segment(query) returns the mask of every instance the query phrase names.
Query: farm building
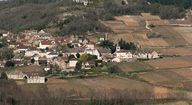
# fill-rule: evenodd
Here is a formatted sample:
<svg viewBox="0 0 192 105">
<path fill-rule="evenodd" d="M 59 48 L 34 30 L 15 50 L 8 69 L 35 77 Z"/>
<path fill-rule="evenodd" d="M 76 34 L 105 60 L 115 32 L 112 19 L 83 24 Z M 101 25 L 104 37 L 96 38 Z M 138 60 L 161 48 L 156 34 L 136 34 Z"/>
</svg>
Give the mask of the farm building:
<svg viewBox="0 0 192 105">
<path fill-rule="evenodd" d="M 6 74 L 9 80 L 10 79 L 18 80 L 22 80 L 26 79 L 27 81 L 27 83 L 45 83 L 45 78 L 43 74 L 43 73 L 36 71 L 27 72 L 17 71 L 12 71 L 10 72 L 6 72 Z"/>
<path fill-rule="evenodd" d="M 9 80 L 10 79 L 14 79 L 18 80 L 25 79 L 23 78 L 27 75 L 25 74 L 21 71 L 7 71 L 6 74 Z"/>
<path fill-rule="evenodd" d="M 35 71 L 31 72 L 26 72 L 25 75 L 26 73 L 25 79 L 27 79 L 27 83 L 45 83 L 45 77 L 44 76 L 41 72 Z"/>
</svg>

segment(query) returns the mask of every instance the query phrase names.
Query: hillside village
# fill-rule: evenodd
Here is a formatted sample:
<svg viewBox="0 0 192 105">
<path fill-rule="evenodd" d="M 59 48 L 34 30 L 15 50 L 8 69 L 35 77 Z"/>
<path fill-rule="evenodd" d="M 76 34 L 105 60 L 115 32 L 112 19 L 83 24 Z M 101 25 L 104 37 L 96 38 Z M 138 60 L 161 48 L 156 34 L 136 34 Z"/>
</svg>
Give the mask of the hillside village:
<svg viewBox="0 0 192 105">
<path fill-rule="evenodd" d="M 190 0 L 133 0 L 39 0 L 15 0 L 5 1 L 0 2 L 0 105 L 81 105 L 174 105 L 191 105 L 192 101 L 192 21 L 192 4 Z"/>
<path fill-rule="evenodd" d="M 107 35 L 106 35 L 102 38 L 98 39 L 98 43 L 91 42 L 88 38 L 81 36 L 73 35 L 75 36 L 58 37 L 54 37 L 49 33 L 48 33 L 43 30 L 38 31 L 36 30 L 27 30 L 23 32 L 22 32 L 18 35 L 12 34 L 14 33 L 6 32 L 1 34 L 1 38 L 6 38 L 8 41 L 8 47 L 12 49 L 13 49 L 14 57 L 9 61 L 5 60 L 1 61 L 1 67 L 5 67 L 3 66 L 8 62 L 13 62 L 15 67 L 22 66 L 37 65 L 41 65 L 43 66 L 45 71 L 52 69 L 51 66 L 57 66 L 59 71 L 60 70 L 64 72 L 72 72 L 74 71 L 80 57 L 80 56 L 87 55 L 95 57 L 95 59 L 87 60 L 82 63 L 82 69 L 90 69 L 95 67 L 99 65 L 97 63 L 117 62 L 130 61 L 131 61 L 139 59 L 147 60 L 148 59 L 156 59 L 160 58 L 160 54 L 155 51 L 133 50 L 127 50 L 121 49 L 117 41 L 116 49 L 114 53 L 111 53 L 111 50 L 108 48 L 104 48 L 98 45 L 99 42 L 107 40 Z M 13 79 L 24 79 L 25 75 L 21 72 L 14 72 L 14 70 L 12 74 L 12 72 L 8 73 L 8 78 Z M 31 72 L 32 78 L 38 77 L 38 73 L 35 73 Z"/>
<path fill-rule="evenodd" d="M 64 37 L 58 36 L 54 37 L 51 33 L 47 32 L 44 30 L 26 30 L 17 34 L 9 32 L 4 32 L 0 34 L 1 39 L 6 39 L 8 44 L 8 48 L 13 50 L 13 56 L 10 60 L 5 60 L 0 61 L 1 68 L 8 67 L 17 67 L 30 66 L 37 65 L 42 67 L 42 70 L 22 71 L 18 71 L 6 72 L 8 78 L 11 79 L 22 80 L 26 78 L 28 83 L 45 83 L 45 76 L 43 72 L 54 72 L 61 73 L 65 72 L 69 74 L 79 71 L 84 70 L 92 70 L 96 68 L 104 66 L 111 62 L 117 63 L 124 62 L 134 62 L 140 60 L 148 60 L 159 59 L 167 55 L 163 54 L 158 50 L 151 49 L 150 47 L 168 47 L 160 36 L 154 34 L 153 26 L 165 26 L 169 25 L 172 26 L 183 26 L 186 24 L 173 24 L 168 22 L 170 21 L 161 19 L 157 16 L 153 16 L 148 13 L 142 13 L 141 16 L 126 16 L 114 17 L 117 19 L 114 21 L 104 21 L 102 22 L 105 26 L 110 28 L 112 31 L 112 33 L 100 33 L 99 37 L 95 37 L 94 40 L 90 39 L 84 35 L 78 35 L 62 36 Z M 124 38 L 132 34 L 132 36 L 136 33 L 142 34 L 138 37 L 148 37 L 145 42 L 138 41 L 141 39 L 133 40 L 130 38 L 128 39 Z M 106 43 L 113 43 L 112 48 Z M 120 24 L 117 27 L 110 24 Z M 163 43 L 159 46 L 158 40 Z M 126 49 L 126 42 L 129 47 L 129 49 Z M 118 38 L 113 39 L 117 34 Z M 134 42 L 132 43 L 127 43 L 126 41 Z M 148 45 L 148 49 L 144 48 Z M 151 41 L 157 39 L 155 42 Z M 152 45 L 146 43 L 153 43 Z M 188 23 L 186 26 L 189 27 Z M 133 19 L 136 18 L 136 20 Z"/>
</svg>

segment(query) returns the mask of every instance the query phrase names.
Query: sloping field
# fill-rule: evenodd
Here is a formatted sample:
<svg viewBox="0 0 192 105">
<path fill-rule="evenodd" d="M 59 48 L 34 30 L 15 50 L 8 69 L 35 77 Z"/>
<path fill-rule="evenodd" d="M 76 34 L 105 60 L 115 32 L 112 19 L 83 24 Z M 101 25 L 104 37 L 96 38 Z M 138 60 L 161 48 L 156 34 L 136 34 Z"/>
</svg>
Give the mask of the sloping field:
<svg viewBox="0 0 192 105">
<path fill-rule="evenodd" d="M 119 21 L 103 21 L 102 24 L 103 24 L 107 27 L 108 27 L 115 33 L 129 33 L 133 31 L 131 30 L 130 29 L 126 24 L 123 23 L 125 22 Z"/>
<path fill-rule="evenodd" d="M 124 22 L 128 27 L 138 27 L 139 25 L 138 21 L 137 21 L 134 19 L 136 16 L 135 17 L 131 16 L 126 15 L 128 16 L 116 16 L 115 18 L 116 20 Z"/>
<path fill-rule="evenodd" d="M 158 25 L 168 25 L 169 23 L 169 21 L 167 20 L 162 20 L 159 16 L 153 15 L 152 15 L 149 13 L 142 13 L 142 15 L 147 23 L 149 24 Z"/>
<path fill-rule="evenodd" d="M 191 86 L 190 88 L 188 87 L 192 85 L 192 83 L 190 82 L 192 78 L 192 69 L 190 68 L 186 68 L 184 69 L 165 70 L 162 70 L 150 72 L 145 73 L 141 74 L 139 74 L 139 77 L 145 80 L 150 82 L 150 83 L 163 86 L 172 87 L 182 88 L 189 89 L 191 90 L 192 88 Z"/>
<path fill-rule="evenodd" d="M 176 31 L 171 27 L 165 26 L 160 26 L 162 27 L 157 27 L 153 28 L 153 30 L 161 34 L 163 39 L 171 46 L 179 46 L 188 45 L 188 42 L 183 38 L 181 34 Z"/>
<path fill-rule="evenodd" d="M 192 27 L 174 27 L 173 29 L 179 33 L 180 33 L 180 36 L 181 34 L 183 38 L 190 44 L 192 44 Z"/>
<path fill-rule="evenodd" d="M 164 39 L 160 38 L 154 38 L 148 39 L 147 35 L 146 37 L 146 32 L 140 32 L 138 33 L 134 33 L 130 34 L 132 33 L 128 34 L 130 33 L 126 34 L 109 34 L 109 39 L 113 41 L 115 41 L 119 39 L 122 39 L 126 41 L 131 42 L 137 43 L 141 46 L 146 47 L 168 47 L 169 45 Z"/>
<path fill-rule="evenodd" d="M 134 42 L 135 39 L 134 38 L 132 34 L 109 34 L 109 36 L 108 36 L 111 41 L 116 41 L 122 39 L 129 42 Z"/>
<path fill-rule="evenodd" d="M 97 77 L 99 78 L 83 79 L 72 79 L 68 80 L 54 79 L 49 79 L 47 83 L 47 86 L 49 91 L 56 91 L 61 89 L 65 91 L 72 91 L 70 90 L 76 91 L 85 95 L 89 95 L 94 93 L 92 92 L 105 93 L 109 93 L 115 90 L 121 91 L 126 90 L 131 92 L 132 91 L 144 92 L 153 90 L 153 87 L 149 85 L 148 84 L 133 80 L 129 79 L 118 78 L 104 77 Z"/>
<path fill-rule="evenodd" d="M 102 21 L 102 24 L 106 25 L 105 26 L 110 28 L 113 32 L 118 34 L 127 33 L 138 32 L 139 30 L 139 32 L 143 30 L 146 30 L 145 25 L 144 19 L 140 16 L 132 16 L 127 15 L 123 16 L 116 16 L 115 19 L 117 20 L 109 21 Z"/>
<path fill-rule="evenodd" d="M 186 57 L 189 58 L 188 61 L 186 58 L 182 57 L 177 57 L 179 58 L 167 58 L 155 60 L 146 61 L 145 63 L 146 63 L 153 67 L 157 69 L 172 69 L 183 68 L 192 67 L 192 61 L 189 60 L 191 57 Z"/>
<path fill-rule="evenodd" d="M 75 92 L 74 96 L 77 93 L 82 96 L 102 95 L 106 97 L 110 97 L 113 96 L 118 95 L 118 92 L 122 92 L 122 94 L 127 96 L 128 97 L 135 99 L 135 98 L 140 99 L 148 99 L 154 97 L 152 98 L 160 99 L 169 97 L 173 97 L 168 95 L 171 94 L 169 93 L 176 95 L 174 96 L 178 96 L 175 94 L 180 94 L 180 92 L 161 87 L 155 87 L 143 82 L 138 81 L 125 78 L 111 77 L 97 77 L 99 78 L 79 79 L 62 80 L 60 79 L 49 79 L 47 86 L 49 91 L 54 93 L 58 91 L 59 90 L 70 92 Z"/>
</svg>

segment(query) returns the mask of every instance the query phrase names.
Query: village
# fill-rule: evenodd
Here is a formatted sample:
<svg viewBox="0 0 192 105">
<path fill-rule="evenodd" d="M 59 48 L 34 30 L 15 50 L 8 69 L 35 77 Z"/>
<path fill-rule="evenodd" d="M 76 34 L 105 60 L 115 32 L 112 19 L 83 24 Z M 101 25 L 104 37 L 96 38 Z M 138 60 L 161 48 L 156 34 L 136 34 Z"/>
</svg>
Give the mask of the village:
<svg viewBox="0 0 192 105">
<path fill-rule="evenodd" d="M 109 0 L 10 0 L 0 1 L 0 104 L 13 105 L 122 105 L 192 105 L 192 22 L 191 0 Z"/>
<path fill-rule="evenodd" d="M 110 62 L 116 62 L 131 61 L 139 59 L 147 60 L 150 59 L 156 59 L 160 58 L 160 54 L 155 51 L 132 51 L 121 49 L 121 48 L 118 43 L 116 44 L 114 53 L 111 53 L 111 50 L 108 48 L 104 48 L 98 45 L 99 42 L 108 40 L 106 35 L 105 35 L 99 39 L 97 43 L 91 42 L 88 38 L 81 36 L 75 36 L 58 37 L 54 37 L 49 33 L 48 33 L 43 30 L 38 31 L 36 30 L 27 30 L 23 32 L 22 32 L 18 35 L 14 35 L 13 33 L 9 33 L 9 32 L 1 34 L 1 38 L 5 38 L 8 40 L 8 44 L 9 48 L 13 49 L 14 57 L 9 61 L 3 60 L 5 61 L 1 61 L 1 67 L 5 67 L 3 66 L 8 62 L 13 62 L 15 67 L 22 66 L 39 65 L 43 66 L 44 71 L 48 71 L 52 69 L 57 67 L 57 70 L 60 70 L 62 72 L 74 72 L 77 64 L 81 56 L 92 56 L 92 59 L 89 59 L 83 60 L 81 69 L 91 69 L 97 66 L 99 66 L 105 63 Z M 41 79 L 46 77 L 41 77 L 38 72 L 34 70 L 27 74 L 28 73 L 18 72 L 11 72 L 7 73 L 9 79 L 23 79 L 27 76 L 27 79 L 35 78 L 32 81 L 28 80 L 27 83 L 45 83 L 45 78 L 43 82 L 43 79 Z"/>
<path fill-rule="evenodd" d="M 13 55 L 9 60 L 3 59 L 0 63 L 1 68 L 18 68 L 20 67 L 25 69 L 26 68 L 31 70 L 9 70 L 5 72 L 8 79 L 21 80 L 26 80 L 26 83 L 46 83 L 50 78 L 55 76 L 59 78 L 67 78 L 90 77 L 94 76 L 103 75 L 103 73 L 114 73 L 118 71 L 116 66 L 109 67 L 112 65 L 120 65 L 126 62 L 137 62 L 148 61 L 156 59 L 160 59 L 164 56 L 171 56 L 159 49 L 165 49 L 169 47 L 161 36 L 155 32 L 154 27 L 157 26 L 159 27 L 168 25 L 173 26 L 180 26 L 180 24 L 173 24 L 166 20 L 162 20 L 157 16 L 150 15 L 149 13 L 142 13 L 141 16 L 123 16 L 115 17 L 116 21 L 101 21 L 105 26 L 110 28 L 114 32 L 110 33 L 100 33 L 92 36 L 88 35 L 74 35 L 58 36 L 54 36 L 50 33 L 44 30 L 26 30 L 17 34 L 9 32 L 2 32 L 0 35 L 1 39 L 7 40 L 7 44 L 8 48 L 12 50 Z M 138 35 L 138 39 L 130 38 Z M 182 24 L 182 26 L 185 25 L 184 27 L 189 27 L 188 25 Z M 35 66 L 39 68 L 29 69 Z M 112 25 L 116 23 L 116 26 Z M 164 53 L 162 55 L 161 51 Z M 170 55 L 174 56 L 175 54 Z"/>
</svg>

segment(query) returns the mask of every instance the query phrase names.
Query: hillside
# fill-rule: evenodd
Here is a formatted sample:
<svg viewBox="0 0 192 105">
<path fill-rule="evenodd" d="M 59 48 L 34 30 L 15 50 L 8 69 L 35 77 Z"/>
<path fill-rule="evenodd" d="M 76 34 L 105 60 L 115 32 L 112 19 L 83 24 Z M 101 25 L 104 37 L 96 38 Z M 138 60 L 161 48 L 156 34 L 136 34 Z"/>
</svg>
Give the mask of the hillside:
<svg viewBox="0 0 192 105">
<path fill-rule="evenodd" d="M 137 0 L 90 0 L 93 2 L 87 6 L 83 6 L 82 4 L 73 3 L 72 0 L 10 0 L 6 1 L 0 1 L 0 29 L 14 32 L 18 32 L 27 29 L 35 29 L 39 30 L 42 29 L 47 28 L 53 32 L 61 35 L 79 33 L 84 33 L 88 31 L 91 32 L 102 32 L 108 30 L 100 24 L 99 20 L 111 20 L 114 16 L 125 15 L 137 15 L 143 12 L 150 12 L 156 15 L 160 15 L 161 18 L 174 19 L 181 18 L 185 17 L 185 8 L 189 8 L 190 4 L 189 0 L 185 0 L 179 3 L 178 0 L 166 0 L 169 2 L 158 2 L 158 0 L 141 0 L 143 1 Z"/>
</svg>

